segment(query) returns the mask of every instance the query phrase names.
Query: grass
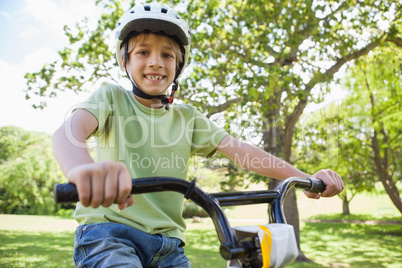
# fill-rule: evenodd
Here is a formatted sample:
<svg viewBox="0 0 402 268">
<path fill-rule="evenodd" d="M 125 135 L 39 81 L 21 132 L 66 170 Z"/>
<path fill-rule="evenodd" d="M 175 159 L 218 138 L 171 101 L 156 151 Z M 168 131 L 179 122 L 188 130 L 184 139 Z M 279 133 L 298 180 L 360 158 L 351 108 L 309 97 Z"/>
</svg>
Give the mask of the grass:
<svg viewBox="0 0 402 268">
<path fill-rule="evenodd" d="M 303 267 L 311 268 L 317 267 L 402 267 L 402 230 L 401 225 L 394 224 L 390 225 L 386 224 L 371 225 L 358 223 L 324 222 L 302 222 L 301 245 L 304 252 L 315 263 L 293 263 L 290 267 L 294 268 Z M 0 215 L 0 267 L 72 267 L 72 260 L 74 232 L 64 225 L 74 223 L 73 220 L 67 220 L 59 217 Z M 219 242 L 215 233 L 212 222 L 208 219 L 204 219 L 201 223 L 193 223 L 187 219 L 188 230 L 186 234 L 188 244 L 185 248 L 187 256 L 191 260 L 193 268 L 216 267 L 226 267 L 226 262 L 219 254 Z M 37 223 L 27 225 L 27 230 L 19 230 L 23 224 L 30 221 Z M 334 220 L 340 219 L 332 215 L 329 219 Z M 361 220 L 366 217 L 356 217 Z"/>
<path fill-rule="evenodd" d="M 2 241 L 0 248 L 0 267 L 72 267 L 72 255 L 73 251 L 72 247 L 74 238 L 74 232 L 36 232 L 14 231 L 2 231 L 0 235 L 0 241 Z"/>
<path fill-rule="evenodd" d="M 220 256 L 219 252 L 219 248 L 220 244 L 214 228 L 212 222 L 209 220 L 204 220 L 200 223 L 195 224 L 188 220 L 187 221 L 188 230 L 186 232 L 187 244 L 185 247 L 185 252 L 188 258 L 192 264 L 192 268 L 217 267 L 226 267 L 226 261 Z"/>
<path fill-rule="evenodd" d="M 334 223 L 322 222 L 320 223 L 302 223 L 301 241 L 303 241 L 301 245 L 303 252 L 315 262 L 320 267 L 402 267 L 402 230 L 401 225 L 388 225 L 384 224 L 374 225 L 347 223 Z M 299 267 L 296 263 L 293 267 Z"/>
<path fill-rule="evenodd" d="M 322 267 L 358 267 L 377 268 L 384 267 L 397 268 L 402 267 L 402 221 L 397 224 L 379 224 L 375 225 L 337 222 L 302 222 L 301 245 L 303 251 L 314 263 L 294 263 L 289 266 L 293 268 L 305 267 L 307 268 Z M 198 268 L 205 267 L 226 267 L 226 262 L 222 259 L 218 253 L 219 249 L 219 243 L 217 239 L 211 222 L 209 220 L 200 224 L 189 224 L 189 229 L 187 235 L 189 244 L 186 248 L 186 252 L 194 267 Z M 364 220 L 366 217 L 357 217 Z M 335 215 L 331 220 L 336 220 Z"/>
<path fill-rule="evenodd" d="M 340 214 L 341 202 L 336 198 L 318 200 L 310 200 L 300 195 L 298 199 L 301 220 L 301 247 L 306 256 L 311 259 L 314 263 L 292 263 L 290 268 L 341 267 L 378 267 L 397 268 L 402 267 L 402 217 L 391 205 L 388 196 L 375 196 L 369 195 L 357 197 L 352 203 L 351 210 L 354 214 L 346 217 Z M 0 267 L 73 267 L 72 262 L 74 231 L 76 224 L 74 220 L 62 217 L 15 215 L 0 215 Z M 203 219 L 199 224 L 187 219 L 188 229 L 186 233 L 187 243 L 185 250 L 193 268 L 199 268 L 210 267 L 215 268 L 226 267 L 226 261 L 222 259 L 219 253 L 219 242 L 212 223 L 210 219 Z M 266 205 L 255 205 L 235 208 L 227 211 L 232 226 L 238 225 L 263 224 L 266 218 Z M 247 222 L 242 221 L 243 217 L 249 219 Z"/>
<path fill-rule="evenodd" d="M 72 267 L 72 260 L 74 237 L 74 228 L 77 225 L 74 220 L 63 217 L 43 216 L 15 215 L 0 215 L 0 267 Z"/>
</svg>

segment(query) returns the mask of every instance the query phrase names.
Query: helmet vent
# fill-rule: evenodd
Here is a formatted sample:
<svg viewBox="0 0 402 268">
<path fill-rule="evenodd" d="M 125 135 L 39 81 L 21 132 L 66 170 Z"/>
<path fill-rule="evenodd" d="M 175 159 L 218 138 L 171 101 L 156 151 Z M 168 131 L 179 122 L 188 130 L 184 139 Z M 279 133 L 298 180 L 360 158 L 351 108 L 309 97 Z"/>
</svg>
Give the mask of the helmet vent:
<svg viewBox="0 0 402 268">
<path fill-rule="evenodd" d="M 151 6 L 144 6 L 144 10 L 147 11 L 151 11 Z"/>
<path fill-rule="evenodd" d="M 133 14 L 135 13 L 135 10 L 131 10 L 130 13 Z"/>
<path fill-rule="evenodd" d="M 166 14 L 168 11 L 166 8 L 162 8 L 161 10 L 161 14 L 162 13 Z"/>
</svg>

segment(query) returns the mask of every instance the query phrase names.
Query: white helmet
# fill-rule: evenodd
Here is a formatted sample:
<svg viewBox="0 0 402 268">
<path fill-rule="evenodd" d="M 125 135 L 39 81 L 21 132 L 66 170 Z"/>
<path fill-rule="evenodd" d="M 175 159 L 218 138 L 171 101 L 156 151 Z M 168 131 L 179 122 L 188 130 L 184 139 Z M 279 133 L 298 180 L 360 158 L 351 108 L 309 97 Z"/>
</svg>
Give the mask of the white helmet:
<svg viewBox="0 0 402 268">
<path fill-rule="evenodd" d="M 134 6 L 126 13 L 122 16 L 117 25 L 115 36 L 115 42 L 116 56 L 119 66 L 123 72 L 125 71 L 119 58 L 120 50 L 122 44 L 132 31 L 140 33 L 146 31 L 148 31 L 156 33 L 163 32 L 169 36 L 175 37 L 180 43 L 181 48 L 183 51 L 183 61 L 178 70 L 176 78 L 183 72 L 183 70 L 187 63 L 190 49 L 191 38 L 188 25 L 171 7 L 157 3 L 152 3 L 148 4 L 139 4 Z"/>
</svg>

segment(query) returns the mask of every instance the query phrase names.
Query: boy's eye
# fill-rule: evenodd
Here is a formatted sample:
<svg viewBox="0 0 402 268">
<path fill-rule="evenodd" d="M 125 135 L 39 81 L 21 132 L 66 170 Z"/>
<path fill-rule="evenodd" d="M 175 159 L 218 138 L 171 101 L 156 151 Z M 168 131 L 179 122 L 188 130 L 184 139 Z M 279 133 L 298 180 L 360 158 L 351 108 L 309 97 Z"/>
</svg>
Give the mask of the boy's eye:
<svg viewBox="0 0 402 268">
<path fill-rule="evenodd" d="M 144 50 L 140 50 L 139 52 L 138 50 L 138 54 L 143 55 L 148 55 L 148 52 Z"/>
<path fill-rule="evenodd" d="M 170 53 L 164 53 L 163 56 L 167 58 L 174 58 L 174 55 Z"/>
</svg>

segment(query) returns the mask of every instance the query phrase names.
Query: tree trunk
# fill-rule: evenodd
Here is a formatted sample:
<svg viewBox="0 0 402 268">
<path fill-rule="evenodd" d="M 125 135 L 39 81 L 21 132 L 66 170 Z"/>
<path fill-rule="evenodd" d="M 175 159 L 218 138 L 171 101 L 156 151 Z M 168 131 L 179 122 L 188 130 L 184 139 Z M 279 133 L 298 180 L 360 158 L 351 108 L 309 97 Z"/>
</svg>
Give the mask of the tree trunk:
<svg viewBox="0 0 402 268">
<path fill-rule="evenodd" d="M 343 215 L 350 215 L 350 210 L 349 206 L 350 202 L 346 197 L 342 199 L 342 207 Z"/>
<path fill-rule="evenodd" d="M 296 239 L 299 251 L 299 255 L 296 260 L 296 261 L 301 262 L 312 262 L 310 259 L 305 256 L 301 249 L 300 244 L 300 225 L 299 214 L 298 210 L 296 194 L 295 189 L 291 189 L 288 193 L 286 197 L 284 206 L 285 210 L 285 216 L 287 220 L 287 223 L 292 225 L 294 228 L 296 236 Z"/>
<path fill-rule="evenodd" d="M 386 191 L 392 202 L 402 215 L 402 203 L 401 199 L 399 195 L 399 192 L 394 182 L 387 173 L 382 176 L 380 176 L 380 180 L 382 183 Z M 378 174 L 381 171 L 377 171 Z"/>
<path fill-rule="evenodd" d="M 279 111 L 274 111 L 266 115 L 267 122 L 264 122 L 264 129 L 267 130 L 263 132 L 264 149 L 268 152 L 279 157 L 283 156 L 284 152 L 284 139 L 285 137 L 282 125 L 276 125 L 277 120 L 275 116 L 279 114 Z M 291 189 L 288 193 L 285 200 L 284 205 L 285 215 L 287 223 L 293 226 L 295 232 L 297 244 L 299 251 L 299 255 L 296 261 L 303 262 L 311 262 L 311 260 L 307 258 L 301 250 L 300 245 L 300 230 L 299 215 L 295 190 Z M 280 182 L 277 180 L 271 180 L 268 184 L 268 189 L 275 189 Z M 289 161 L 289 158 L 284 160 Z"/>
<path fill-rule="evenodd" d="M 400 212 L 402 215 L 402 201 L 399 194 L 399 190 L 397 188 L 395 183 L 392 179 L 390 167 L 388 164 L 388 152 L 386 151 L 381 154 L 380 150 L 381 150 L 378 139 L 378 133 L 375 129 L 372 138 L 372 146 L 374 153 L 374 160 L 376 167 L 376 171 L 379 177 L 379 179 L 382 183 L 386 192 L 395 206 Z M 388 137 L 385 135 L 385 131 L 382 132 L 386 142 Z"/>
</svg>

